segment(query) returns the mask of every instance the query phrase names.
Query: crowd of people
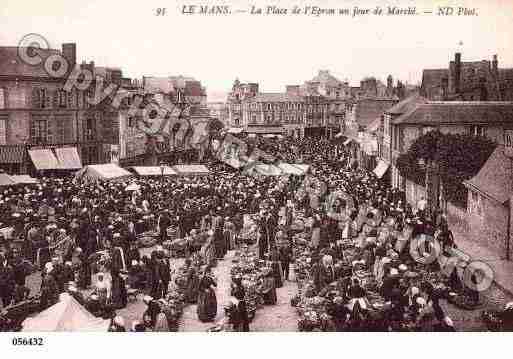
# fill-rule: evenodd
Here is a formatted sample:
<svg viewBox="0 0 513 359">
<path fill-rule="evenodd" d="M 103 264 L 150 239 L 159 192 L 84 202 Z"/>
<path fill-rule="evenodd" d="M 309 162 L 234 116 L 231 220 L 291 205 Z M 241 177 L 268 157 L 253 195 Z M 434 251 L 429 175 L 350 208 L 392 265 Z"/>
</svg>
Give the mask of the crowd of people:
<svg viewBox="0 0 513 359">
<path fill-rule="evenodd" d="M 211 174 L 203 176 L 130 179 L 126 181 L 103 181 L 89 182 L 71 177 L 59 178 L 41 178 L 37 185 L 7 188 L 0 195 L 0 212 L 4 227 L 11 229 L 0 238 L 3 249 L 0 259 L 0 291 L 3 308 L 28 298 L 26 278 L 33 271 L 41 271 L 40 311 L 57 302 L 60 293 L 71 290 L 87 293 L 111 313 L 127 306 L 127 287 L 144 292 L 148 303 L 156 303 L 167 296 L 172 281 L 168 248 L 178 239 L 183 240 L 185 257 L 201 256 L 203 266 L 194 268 L 186 261 L 189 289 L 187 302 L 198 304 L 198 319 L 204 321 L 213 321 L 217 314 L 216 282 L 211 270 L 229 251 L 240 247 L 243 232 L 248 231 L 244 218 L 250 216 L 259 259 L 277 264 L 272 273 L 281 272 L 279 277 L 288 280 L 293 254 L 296 218 L 302 217 L 307 225 L 309 246 L 316 269 L 311 274 L 318 294 L 338 279 L 330 263 L 335 259 L 343 259 L 342 243 L 350 238 L 360 250 L 367 268 L 384 259 L 388 250 L 396 245 L 397 238 L 388 237 L 383 243 L 377 240 L 380 225 L 392 220 L 394 230 L 402 232 L 408 227 L 411 239 L 420 234 L 428 234 L 442 242 L 444 247 L 455 247 L 454 240 L 441 211 L 430 211 L 421 203 L 412 207 L 407 203 L 403 192 L 391 188 L 367 171 L 357 168 L 350 153 L 342 144 L 318 139 L 258 139 L 255 146 L 279 159 L 310 164 L 310 172 L 305 176 L 250 176 L 219 162 L 208 163 Z M 398 290 L 404 300 L 406 292 L 420 294 L 410 287 L 404 289 L 396 278 L 394 268 L 381 269 L 382 291 L 385 298 L 391 299 Z M 141 234 L 155 230 L 157 246 L 145 256 L 139 247 Z M 232 306 L 244 309 L 244 296 L 240 287 L 233 295 Z M 427 284 L 421 292 L 436 312 L 439 307 Z M 348 291 L 353 299 L 363 297 L 357 282 L 351 282 Z M 157 309 L 148 307 L 154 328 Z M 245 321 L 238 321 L 241 330 L 249 330 Z M 127 191 L 127 184 L 136 184 L 138 189 Z"/>
</svg>

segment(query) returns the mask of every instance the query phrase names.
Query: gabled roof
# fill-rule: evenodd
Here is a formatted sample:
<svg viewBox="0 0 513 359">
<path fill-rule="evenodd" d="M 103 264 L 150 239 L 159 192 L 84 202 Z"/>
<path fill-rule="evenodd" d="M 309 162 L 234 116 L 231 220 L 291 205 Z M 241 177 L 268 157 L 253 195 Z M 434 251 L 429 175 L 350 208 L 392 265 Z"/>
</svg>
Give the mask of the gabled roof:
<svg viewBox="0 0 513 359">
<path fill-rule="evenodd" d="M 410 111 L 411 110 L 418 104 L 420 103 L 424 103 L 428 102 L 428 100 L 417 93 L 404 99 L 386 111 L 386 113 L 396 115 L 400 115 Z"/>
<path fill-rule="evenodd" d="M 0 76 L 22 76 L 46 78 L 50 78 L 44 67 L 45 60 L 51 55 L 62 53 L 58 50 L 52 49 L 35 49 L 12 47 L 0 47 Z M 41 63 L 37 65 L 33 65 L 26 63 L 20 58 L 18 50 L 19 49 L 32 56 L 31 51 L 34 51 L 34 55 L 38 54 L 42 59 Z"/>
<path fill-rule="evenodd" d="M 403 114 L 393 121 L 394 125 L 403 124 L 422 124 L 426 125 L 448 123 L 448 124 L 469 123 L 502 123 L 513 122 L 513 102 L 486 101 L 428 101 L 430 102 L 416 104 L 410 111 Z"/>
<path fill-rule="evenodd" d="M 476 176 L 469 180 L 464 182 L 465 185 L 482 193 L 488 197 L 502 204 L 509 200 L 512 192 L 512 184 L 513 186 L 511 162 L 504 154 L 504 146 L 499 144 L 480 170 Z"/>
<path fill-rule="evenodd" d="M 366 98 L 364 99 L 358 100 L 357 105 L 355 111 L 355 119 L 357 123 L 361 126 L 366 127 L 372 123 L 376 119 L 381 117 L 390 107 L 397 103 L 397 100 L 392 99 Z"/>
<path fill-rule="evenodd" d="M 444 78 L 449 78 L 449 69 L 424 69 L 422 77 L 421 89 L 425 91 L 428 89 L 439 87 L 441 86 L 442 80 Z"/>
</svg>

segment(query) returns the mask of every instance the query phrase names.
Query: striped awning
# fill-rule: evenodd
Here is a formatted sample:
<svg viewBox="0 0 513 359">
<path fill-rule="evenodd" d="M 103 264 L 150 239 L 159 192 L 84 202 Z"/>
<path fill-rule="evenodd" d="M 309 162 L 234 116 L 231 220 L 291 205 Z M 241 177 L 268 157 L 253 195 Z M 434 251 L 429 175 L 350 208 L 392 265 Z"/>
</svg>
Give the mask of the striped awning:
<svg viewBox="0 0 513 359">
<path fill-rule="evenodd" d="M 4 146 L 0 146 L 0 163 L 8 164 L 17 163 L 23 163 L 25 151 L 25 146 L 19 145 L 6 145 Z"/>
</svg>

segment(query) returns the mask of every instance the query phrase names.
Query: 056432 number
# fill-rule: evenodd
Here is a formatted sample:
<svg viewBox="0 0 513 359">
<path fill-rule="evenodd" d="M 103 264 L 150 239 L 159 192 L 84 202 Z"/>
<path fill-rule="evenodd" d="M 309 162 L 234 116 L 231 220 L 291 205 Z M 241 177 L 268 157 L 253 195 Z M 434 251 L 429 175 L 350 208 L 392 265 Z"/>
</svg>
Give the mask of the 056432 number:
<svg viewBox="0 0 513 359">
<path fill-rule="evenodd" d="M 15 346 L 43 346 L 44 342 L 42 337 L 29 337 L 31 338 L 23 337 L 13 337 L 12 340 L 12 345 Z"/>
</svg>

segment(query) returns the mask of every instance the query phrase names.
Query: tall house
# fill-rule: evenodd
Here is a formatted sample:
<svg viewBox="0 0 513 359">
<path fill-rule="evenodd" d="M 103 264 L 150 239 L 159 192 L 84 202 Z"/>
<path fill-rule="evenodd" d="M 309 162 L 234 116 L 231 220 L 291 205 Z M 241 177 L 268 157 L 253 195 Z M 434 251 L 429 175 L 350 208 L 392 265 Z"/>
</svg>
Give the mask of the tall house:
<svg viewBox="0 0 513 359">
<path fill-rule="evenodd" d="M 448 68 L 432 69 L 425 69 L 422 76 L 421 95 L 431 100 L 448 101 L 509 101 L 513 100 L 513 68 L 499 69 L 498 55 L 493 55 L 492 60 L 470 61 L 462 61 L 462 57 L 461 53 L 455 53 L 454 60 L 449 62 Z"/>
<path fill-rule="evenodd" d="M 99 104 L 91 104 L 90 99 L 94 98 L 97 80 L 102 79 L 101 89 L 113 84 L 116 89 L 122 85 L 123 79 L 121 70 L 117 68 L 97 67 L 93 62 L 78 64 L 75 43 L 62 44 L 62 49 L 47 49 L 8 47 L 0 47 L 0 167 L 9 172 L 23 172 L 37 170 L 37 166 L 27 154 L 27 149 L 35 149 L 66 147 L 75 147 L 84 164 L 105 162 L 110 160 L 111 146 L 118 144 L 117 124 L 119 111 L 106 104 L 112 100 L 109 96 Z M 88 72 L 92 79 L 88 87 L 84 90 L 75 87 L 67 91 L 64 86 L 72 69 Z M 55 60 L 56 56 L 67 63 L 69 72 L 58 77 L 49 74 L 45 67 L 57 71 L 61 64 Z M 40 56 L 41 62 L 35 65 L 27 64 L 20 55 L 23 51 L 32 56 Z"/>
</svg>

